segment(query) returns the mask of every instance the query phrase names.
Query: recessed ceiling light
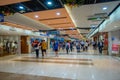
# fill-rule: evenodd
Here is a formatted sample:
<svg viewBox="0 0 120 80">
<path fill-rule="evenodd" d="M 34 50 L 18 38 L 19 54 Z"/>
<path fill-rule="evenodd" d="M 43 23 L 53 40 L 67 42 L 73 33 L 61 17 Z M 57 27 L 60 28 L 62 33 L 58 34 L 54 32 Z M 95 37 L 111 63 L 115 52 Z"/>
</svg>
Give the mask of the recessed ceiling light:
<svg viewBox="0 0 120 80">
<path fill-rule="evenodd" d="M 114 26 L 116 28 L 119 26 Z"/>
<path fill-rule="evenodd" d="M 103 10 L 107 10 L 107 7 L 103 7 Z"/>
<path fill-rule="evenodd" d="M 19 6 L 20 9 L 24 9 L 24 7 L 23 6 Z"/>
<path fill-rule="evenodd" d="M 35 18 L 38 18 L 40 16 L 36 15 L 35 14 Z"/>
<path fill-rule="evenodd" d="M 51 5 L 53 3 L 51 2 L 47 2 L 47 4 Z"/>
<path fill-rule="evenodd" d="M 59 11 L 58 13 L 57 11 L 56 15 L 60 15 Z"/>
</svg>

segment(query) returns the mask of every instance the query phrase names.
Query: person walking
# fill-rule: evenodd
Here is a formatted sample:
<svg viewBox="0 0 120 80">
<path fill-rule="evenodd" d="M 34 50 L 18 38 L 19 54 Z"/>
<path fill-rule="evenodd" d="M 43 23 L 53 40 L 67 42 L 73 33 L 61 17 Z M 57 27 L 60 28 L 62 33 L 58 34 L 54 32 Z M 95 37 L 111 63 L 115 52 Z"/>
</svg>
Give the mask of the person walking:
<svg viewBox="0 0 120 80">
<path fill-rule="evenodd" d="M 65 42 L 63 42 L 62 45 L 62 49 L 64 52 L 65 46 Z"/>
<path fill-rule="evenodd" d="M 98 42 L 98 45 L 99 53 L 102 54 L 103 44 L 102 40 Z"/>
<path fill-rule="evenodd" d="M 84 52 L 85 50 L 85 42 L 83 41 L 81 41 L 81 50 L 82 48 Z"/>
<path fill-rule="evenodd" d="M 80 42 L 76 43 L 76 48 L 77 52 L 80 52 L 80 43 L 78 43 Z"/>
<path fill-rule="evenodd" d="M 37 39 L 34 41 L 34 47 L 36 54 L 36 58 L 39 58 L 39 43 Z"/>
<path fill-rule="evenodd" d="M 58 53 L 59 43 L 56 41 L 54 41 L 53 48 L 55 52 L 55 56 L 58 57 Z"/>
<path fill-rule="evenodd" d="M 73 42 L 70 42 L 70 49 L 72 53 L 73 50 Z"/>
<path fill-rule="evenodd" d="M 68 55 L 69 53 L 70 45 L 69 41 L 67 41 L 66 46 L 66 51 Z"/>
<path fill-rule="evenodd" d="M 88 51 L 88 42 L 86 40 L 85 45 L 85 50 Z"/>
<path fill-rule="evenodd" d="M 41 48 L 42 53 L 42 57 L 43 59 L 45 54 L 47 57 L 46 49 L 47 51 L 47 44 L 44 39 L 43 41 L 42 39 Z"/>
<path fill-rule="evenodd" d="M 96 50 L 97 48 L 97 42 L 95 41 L 92 42 L 93 48 L 93 50 Z"/>
</svg>

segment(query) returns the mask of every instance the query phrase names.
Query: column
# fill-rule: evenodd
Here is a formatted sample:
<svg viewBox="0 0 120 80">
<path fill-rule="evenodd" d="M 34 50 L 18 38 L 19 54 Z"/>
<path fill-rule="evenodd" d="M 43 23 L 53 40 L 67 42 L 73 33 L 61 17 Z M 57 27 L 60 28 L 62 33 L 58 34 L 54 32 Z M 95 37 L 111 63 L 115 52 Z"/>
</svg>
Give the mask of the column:
<svg viewBox="0 0 120 80">
<path fill-rule="evenodd" d="M 47 38 L 48 47 L 48 51 L 50 51 L 50 38 Z"/>
<path fill-rule="evenodd" d="M 17 50 L 19 56 L 20 54 L 21 56 L 21 36 L 18 36 L 18 52 Z"/>
<path fill-rule="evenodd" d="M 112 37 L 112 36 L 111 32 L 108 32 L 108 55 L 112 55 L 112 39 L 111 41 Z"/>
</svg>

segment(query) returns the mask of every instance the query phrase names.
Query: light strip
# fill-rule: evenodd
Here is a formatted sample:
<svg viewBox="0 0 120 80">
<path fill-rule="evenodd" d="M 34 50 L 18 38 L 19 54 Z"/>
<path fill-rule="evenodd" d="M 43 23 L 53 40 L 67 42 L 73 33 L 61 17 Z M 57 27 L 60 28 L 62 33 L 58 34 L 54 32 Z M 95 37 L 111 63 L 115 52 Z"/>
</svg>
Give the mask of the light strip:
<svg viewBox="0 0 120 80">
<path fill-rule="evenodd" d="M 75 26 L 76 28 L 77 26 L 77 24 L 76 24 L 71 12 L 69 7 L 66 5 L 64 5 L 64 6 L 70 17 Z M 81 38 L 83 38 L 83 37 L 80 33 Z M 81 32 L 77 29 L 77 30 L 79 33 Z"/>
</svg>

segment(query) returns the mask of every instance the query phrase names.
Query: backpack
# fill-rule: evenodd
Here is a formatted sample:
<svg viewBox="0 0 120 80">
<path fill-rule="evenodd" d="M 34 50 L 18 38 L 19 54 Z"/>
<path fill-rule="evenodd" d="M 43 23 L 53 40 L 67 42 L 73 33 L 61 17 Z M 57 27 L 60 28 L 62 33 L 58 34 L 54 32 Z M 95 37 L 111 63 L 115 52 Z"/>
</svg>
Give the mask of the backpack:
<svg viewBox="0 0 120 80">
<path fill-rule="evenodd" d="M 69 49 L 69 45 L 67 44 L 66 48 Z"/>
</svg>

